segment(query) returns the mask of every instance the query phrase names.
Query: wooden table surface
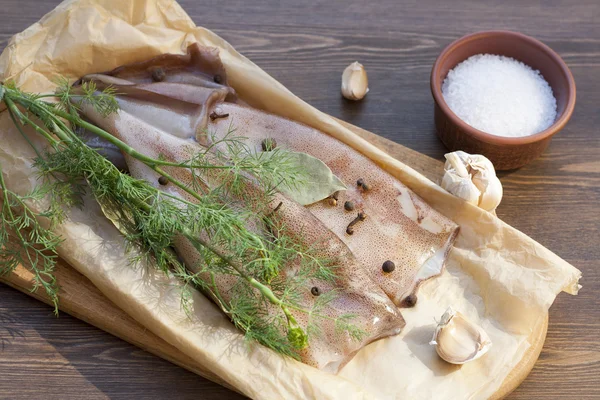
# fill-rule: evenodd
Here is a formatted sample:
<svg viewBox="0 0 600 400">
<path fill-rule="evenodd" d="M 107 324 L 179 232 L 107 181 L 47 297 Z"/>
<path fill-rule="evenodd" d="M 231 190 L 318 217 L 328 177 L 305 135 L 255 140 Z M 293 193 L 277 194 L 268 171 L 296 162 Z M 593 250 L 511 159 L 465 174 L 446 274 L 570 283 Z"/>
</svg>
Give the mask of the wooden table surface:
<svg viewBox="0 0 600 400">
<path fill-rule="evenodd" d="M 433 103 L 429 89 L 429 75 L 432 63 L 444 46 L 466 33 L 489 29 L 512 29 L 538 38 L 558 52 L 569 65 L 577 83 L 577 102 L 572 119 L 541 158 L 520 170 L 502 174 L 505 196 L 498 210 L 499 217 L 543 244 L 583 271 L 583 289 L 578 297 L 560 294 L 551 309 L 547 340 L 539 360 L 528 379 L 508 398 L 513 399 L 579 399 L 600 398 L 600 175 L 600 4 L 599 0 L 560 1 L 378 0 L 370 2 L 354 0 L 323 0 L 304 2 L 289 0 L 248 1 L 244 0 L 215 1 L 181 0 L 181 4 L 197 24 L 214 30 L 300 97 L 325 112 L 440 160 L 446 151 L 434 134 Z M 238 395 L 145 352 L 65 314 L 55 319 L 49 307 L 0 283 L 0 399 L 122 399 L 140 398 L 239 399 Z M 13 34 L 20 32 L 58 4 L 56 0 L 0 0 L 0 48 L 4 47 Z M 350 103 L 339 98 L 340 75 L 346 65 L 357 59 L 368 70 L 371 90 L 364 102 Z"/>
</svg>

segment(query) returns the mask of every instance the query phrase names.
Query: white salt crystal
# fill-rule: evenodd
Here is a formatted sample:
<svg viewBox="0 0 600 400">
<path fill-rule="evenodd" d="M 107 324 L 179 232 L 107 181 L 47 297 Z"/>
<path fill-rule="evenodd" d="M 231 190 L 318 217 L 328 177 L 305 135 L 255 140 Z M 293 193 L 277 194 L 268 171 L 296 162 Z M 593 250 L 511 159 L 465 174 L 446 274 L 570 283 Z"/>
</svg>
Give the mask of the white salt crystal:
<svg viewBox="0 0 600 400">
<path fill-rule="evenodd" d="M 450 109 L 462 120 L 475 128 L 493 135 L 509 137 L 519 137 L 531 135 L 544 130 L 554 123 L 556 116 L 556 101 L 550 86 L 538 71 L 510 57 L 486 54 L 480 54 L 471 57 L 457 65 L 454 69 L 450 70 L 442 86 L 442 94 Z"/>
</svg>

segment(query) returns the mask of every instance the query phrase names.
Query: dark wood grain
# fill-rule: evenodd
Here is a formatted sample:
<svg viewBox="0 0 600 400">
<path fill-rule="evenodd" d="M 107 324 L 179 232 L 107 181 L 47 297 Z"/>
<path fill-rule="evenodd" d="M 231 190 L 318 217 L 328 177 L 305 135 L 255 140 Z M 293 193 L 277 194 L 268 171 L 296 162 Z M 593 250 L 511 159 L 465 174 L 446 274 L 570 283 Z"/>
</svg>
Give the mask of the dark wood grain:
<svg viewBox="0 0 600 400">
<path fill-rule="evenodd" d="M 551 309 L 547 340 L 539 360 L 530 376 L 509 398 L 514 399 L 571 399 L 600 398 L 600 271 L 600 112 L 600 3 L 596 0 L 574 1 L 442 1 L 314 1 L 310 4 L 290 0 L 253 2 L 241 0 L 211 1 L 184 0 L 180 2 L 197 23 L 214 30 L 299 96 L 325 112 L 440 160 L 445 150 L 433 132 L 433 104 L 429 90 L 429 72 L 434 59 L 446 44 L 466 33 L 484 29 L 500 28 L 520 31 L 540 39 L 560 54 L 571 68 L 577 84 L 578 96 L 573 119 L 555 139 L 542 157 L 522 169 L 501 175 L 506 194 L 497 215 L 543 244 L 583 271 L 583 290 L 577 298 L 561 294 Z M 234 399 L 237 395 L 64 314 L 56 320 L 47 306 L 0 284 L 0 398 L 51 398 L 70 399 L 167 398 Z M 15 33 L 23 30 L 59 2 L 52 0 L 2 0 L 0 18 L 0 48 Z M 349 103 L 339 96 L 339 81 L 343 68 L 356 59 L 364 64 L 369 74 L 371 91 L 362 103 Z"/>
</svg>

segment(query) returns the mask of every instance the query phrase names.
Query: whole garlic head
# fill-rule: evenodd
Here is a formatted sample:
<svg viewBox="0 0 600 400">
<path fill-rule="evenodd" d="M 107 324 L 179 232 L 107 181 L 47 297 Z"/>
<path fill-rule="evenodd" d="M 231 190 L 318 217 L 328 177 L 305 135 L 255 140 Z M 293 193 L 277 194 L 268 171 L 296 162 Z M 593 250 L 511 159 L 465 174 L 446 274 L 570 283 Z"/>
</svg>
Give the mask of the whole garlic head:
<svg viewBox="0 0 600 400">
<path fill-rule="evenodd" d="M 444 168 L 445 172 L 443 177 L 441 186 L 448 191 L 458 197 L 487 211 L 493 212 L 502 200 L 503 190 L 500 180 L 497 178 L 494 167 L 490 160 L 481 155 L 472 155 L 462 151 L 456 151 L 445 155 L 446 161 Z"/>
<path fill-rule="evenodd" d="M 436 350 L 439 356 L 446 361 L 453 364 L 463 364 L 481 357 L 488 351 L 492 344 L 491 340 L 487 334 L 482 328 L 466 319 L 461 313 L 456 311 L 449 307 L 442 316 L 441 320 L 437 326 L 430 344 L 436 346 Z"/>
<path fill-rule="evenodd" d="M 361 63 L 354 62 L 345 69 L 342 76 L 341 91 L 344 97 L 350 100 L 360 100 L 369 92 L 367 74 L 365 69 Z"/>
</svg>

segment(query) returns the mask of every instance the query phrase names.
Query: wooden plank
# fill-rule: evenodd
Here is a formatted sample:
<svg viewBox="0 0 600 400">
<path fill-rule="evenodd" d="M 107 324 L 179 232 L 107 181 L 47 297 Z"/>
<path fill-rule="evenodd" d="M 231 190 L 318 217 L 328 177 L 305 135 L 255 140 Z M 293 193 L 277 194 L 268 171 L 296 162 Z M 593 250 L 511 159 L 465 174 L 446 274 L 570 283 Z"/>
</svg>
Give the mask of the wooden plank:
<svg viewBox="0 0 600 400">
<path fill-rule="evenodd" d="M 59 260 L 55 273 L 57 279 L 60 285 L 60 310 L 69 314 L 162 358 L 187 369 L 214 382 L 231 389 L 231 387 L 217 376 L 177 349 L 149 331 L 137 322 L 108 299 L 85 277 L 71 267 L 64 260 Z M 42 290 L 31 293 L 33 274 L 20 265 L 13 274 L 1 278 L 4 283 L 33 297 L 48 304 L 50 303 L 49 299 Z"/>
<path fill-rule="evenodd" d="M 55 273 L 61 287 L 60 300 L 60 309 L 67 313 L 171 362 L 219 384 L 231 388 L 215 375 L 192 359 L 147 330 L 121 310 L 97 290 L 89 280 L 61 260 Z M 443 169 L 443 163 L 350 124 L 340 121 L 353 131 L 385 151 L 416 169 L 432 180 L 438 181 Z M 547 329 L 547 317 L 539 324 L 530 337 L 532 345 L 523 357 L 522 361 L 507 378 L 494 399 L 501 398 L 515 389 L 526 377 L 533 367 L 542 349 Z M 32 275 L 27 269 L 20 266 L 14 273 L 0 279 L 12 287 L 29 294 L 42 301 L 47 302 L 47 298 L 42 291 L 31 293 L 32 283 Z"/>
</svg>

